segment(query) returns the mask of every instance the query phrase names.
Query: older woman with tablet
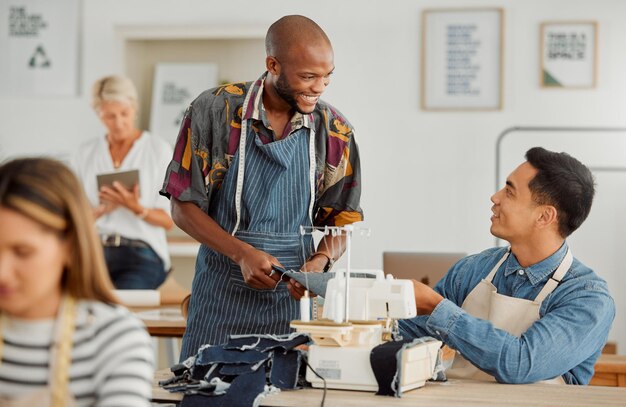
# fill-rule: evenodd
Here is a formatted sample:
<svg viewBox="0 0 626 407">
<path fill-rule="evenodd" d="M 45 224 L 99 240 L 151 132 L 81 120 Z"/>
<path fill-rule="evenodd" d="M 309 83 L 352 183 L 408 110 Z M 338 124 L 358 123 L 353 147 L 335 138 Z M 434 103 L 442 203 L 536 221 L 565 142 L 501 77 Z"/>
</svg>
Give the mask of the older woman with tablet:
<svg viewBox="0 0 626 407">
<path fill-rule="evenodd" d="M 0 166 L 0 406 L 120 406 L 137 407 L 150 405 L 154 358 L 150 339 L 141 322 L 126 309 L 118 305 L 105 266 L 99 240 L 95 232 L 90 207 L 77 179 L 65 165 L 52 159 L 17 159 Z"/>
<path fill-rule="evenodd" d="M 108 76 L 97 80 L 93 87 L 92 105 L 107 131 L 105 135 L 96 137 L 80 147 L 74 159 L 74 167 L 81 180 L 93 209 L 104 250 L 107 266 L 114 285 L 119 289 L 155 289 L 163 282 L 170 267 L 170 263 L 165 232 L 174 225 L 170 216 L 168 200 L 158 194 L 172 151 L 171 147 L 163 140 L 137 128 L 136 122 L 138 105 L 137 92 L 132 82 L 127 78 L 120 76 Z"/>
</svg>

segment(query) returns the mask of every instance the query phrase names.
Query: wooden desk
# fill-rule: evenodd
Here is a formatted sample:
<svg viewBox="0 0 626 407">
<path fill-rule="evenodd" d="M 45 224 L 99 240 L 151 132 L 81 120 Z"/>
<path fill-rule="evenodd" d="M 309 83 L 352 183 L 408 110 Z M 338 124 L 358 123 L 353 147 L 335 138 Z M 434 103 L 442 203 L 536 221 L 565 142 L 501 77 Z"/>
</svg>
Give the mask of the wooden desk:
<svg viewBox="0 0 626 407">
<path fill-rule="evenodd" d="M 626 389 L 611 387 L 578 386 L 539 384 L 521 385 L 507 385 L 490 382 L 481 382 L 455 379 L 444 383 L 428 382 L 424 387 L 407 392 L 400 398 L 376 396 L 371 392 L 328 390 L 325 405 L 329 407 L 349 407 L 412 406 L 447 407 L 464 406 L 462 407 L 509 406 L 559 407 L 626 406 Z M 323 392 L 321 389 L 305 389 L 293 391 L 284 391 L 278 394 L 268 396 L 261 401 L 261 406 L 311 406 L 320 404 Z M 157 383 L 171 375 L 168 370 L 156 372 L 152 397 L 155 402 L 175 402 L 183 398 L 178 394 L 171 394 L 159 388 Z"/>
<path fill-rule="evenodd" d="M 596 363 L 595 368 L 595 372 L 590 383 L 591 385 L 600 386 L 613 386 L 626 387 L 626 355 L 602 354 Z M 624 405 L 626 405 L 626 400 L 624 400 Z"/>
<path fill-rule="evenodd" d="M 602 351 L 602 353 L 607 354 L 617 354 L 617 346 L 616 342 L 610 341 L 608 341 L 605 345 Z"/>
<path fill-rule="evenodd" d="M 135 315 L 141 319 L 146 326 L 148 332 L 151 336 L 158 337 L 183 337 L 186 327 L 186 321 L 182 316 L 180 306 L 162 306 L 158 307 L 133 307 L 132 310 Z"/>
<path fill-rule="evenodd" d="M 159 289 L 161 304 L 160 306 L 144 307 L 130 307 L 131 311 L 137 315 L 145 324 L 148 332 L 151 336 L 160 337 L 183 337 L 186 327 L 186 321 L 183 317 L 181 311 L 181 304 L 184 298 L 190 294 L 190 290 L 180 286 L 171 273 Z"/>
</svg>

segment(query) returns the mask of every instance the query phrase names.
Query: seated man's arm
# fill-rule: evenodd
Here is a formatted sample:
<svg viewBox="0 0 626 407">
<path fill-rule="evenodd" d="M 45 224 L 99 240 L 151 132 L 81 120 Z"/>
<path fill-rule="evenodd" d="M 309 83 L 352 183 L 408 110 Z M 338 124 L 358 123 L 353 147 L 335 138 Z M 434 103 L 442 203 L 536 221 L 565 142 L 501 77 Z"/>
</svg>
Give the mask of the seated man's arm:
<svg viewBox="0 0 626 407">
<path fill-rule="evenodd" d="M 461 284 L 463 263 L 461 261 L 435 289 L 447 298 L 440 302 L 430 315 L 422 316 L 409 321 L 402 321 L 402 329 L 404 333 L 414 334 L 423 333 L 440 339 L 449 346 L 461 352 L 465 358 L 484 371 L 494 376 L 497 381 L 507 383 L 530 383 L 553 378 L 562 375 L 568 384 L 587 384 L 593 375 L 593 365 L 607 339 L 608 333 L 615 314 L 615 306 L 603 282 L 595 280 L 586 282 L 582 285 L 566 281 L 544 303 L 541 310 L 543 317 L 537 321 L 519 338 L 493 326 L 491 322 L 473 317 L 459 307 L 476 282 L 469 288 Z"/>
</svg>

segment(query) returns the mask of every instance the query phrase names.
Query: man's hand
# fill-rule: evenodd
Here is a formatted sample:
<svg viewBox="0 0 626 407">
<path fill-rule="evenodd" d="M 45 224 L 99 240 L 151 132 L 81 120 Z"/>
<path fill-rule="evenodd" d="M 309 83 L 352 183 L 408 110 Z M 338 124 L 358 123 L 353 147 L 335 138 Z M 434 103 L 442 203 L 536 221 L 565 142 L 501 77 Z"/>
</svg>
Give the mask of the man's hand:
<svg viewBox="0 0 626 407">
<path fill-rule="evenodd" d="M 290 278 L 287 284 L 287 288 L 292 297 L 296 300 L 300 300 L 304 295 L 306 288 L 301 284 L 295 280 Z M 312 296 L 310 292 L 310 295 L 312 298 L 313 294 Z"/>
<path fill-rule="evenodd" d="M 272 264 L 282 266 L 277 259 L 269 254 L 249 246 L 242 255 L 238 263 L 241 269 L 244 280 L 250 287 L 258 289 L 273 289 L 281 278 L 281 274 L 276 272 L 272 273 Z"/>
<path fill-rule="evenodd" d="M 412 280 L 414 286 L 414 290 L 417 313 L 419 315 L 424 315 L 431 314 L 434 309 L 444 298 L 430 287 L 429 286 L 415 280 Z"/>
<path fill-rule="evenodd" d="M 326 257 L 322 255 L 313 256 L 302 266 L 301 271 L 304 272 L 322 272 L 326 265 L 328 261 Z M 290 279 L 287 285 L 288 290 L 293 298 L 298 300 L 304 296 L 306 289 L 302 284 L 293 279 Z M 318 294 L 309 293 L 309 297 L 314 297 Z"/>
</svg>

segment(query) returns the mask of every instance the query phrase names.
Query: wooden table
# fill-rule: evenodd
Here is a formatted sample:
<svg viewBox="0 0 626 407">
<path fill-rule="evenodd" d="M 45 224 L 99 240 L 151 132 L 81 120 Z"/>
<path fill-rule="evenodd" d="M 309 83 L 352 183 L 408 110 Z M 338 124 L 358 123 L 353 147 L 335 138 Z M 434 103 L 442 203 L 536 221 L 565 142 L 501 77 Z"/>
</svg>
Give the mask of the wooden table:
<svg viewBox="0 0 626 407">
<path fill-rule="evenodd" d="M 148 332 L 151 336 L 160 337 L 183 337 L 186 327 L 186 321 L 181 312 L 181 304 L 186 296 L 190 294 L 190 290 L 180 286 L 171 273 L 159 289 L 161 304 L 160 306 L 144 307 L 129 307 L 145 324 Z"/>
<path fill-rule="evenodd" d="M 180 306 L 164 305 L 158 307 L 132 307 L 133 313 L 143 321 L 149 334 L 155 337 L 183 337 L 186 327 L 186 322 L 181 313 Z"/>
<path fill-rule="evenodd" d="M 164 338 L 163 344 L 165 347 L 165 366 L 172 366 L 178 361 L 180 354 L 178 339 L 183 337 L 186 327 L 186 321 L 183 317 L 179 305 L 162 305 L 159 307 L 132 307 L 131 309 L 143 322 L 149 335 L 155 337 Z M 158 349 L 155 357 L 159 360 L 159 353 Z M 156 341 L 155 344 L 158 348 L 158 344 Z"/>
<path fill-rule="evenodd" d="M 597 386 L 613 386 L 626 387 L 626 355 L 602 354 L 596 363 L 595 368 L 595 372 L 590 384 Z M 626 405 L 626 399 L 623 404 Z"/>
<path fill-rule="evenodd" d="M 613 341 L 607 341 L 602 351 L 603 354 L 617 354 L 617 343 Z"/>
<path fill-rule="evenodd" d="M 428 382 L 424 387 L 407 392 L 400 398 L 376 396 L 371 392 L 328 390 L 325 403 L 327 407 L 410 406 L 449 407 L 461 406 L 465 407 L 508 406 L 559 407 L 626 406 L 626 389 L 613 387 L 578 386 L 541 384 L 519 385 L 509 385 L 486 382 L 453 379 L 443 383 Z M 323 393 L 322 389 L 305 389 L 292 391 L 283 391 L 277 394 L 268 396 L 261 401 L 261 406 L 307 406 L 320 405 Z M 153 401 L 174 403 L 181 399 L 181 395 L 169 393 L 159 388 L 157 382 L 172 375 L 169 371 L 165 370 L 156 373 L 153 389 Z"/>
</svg>

